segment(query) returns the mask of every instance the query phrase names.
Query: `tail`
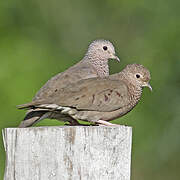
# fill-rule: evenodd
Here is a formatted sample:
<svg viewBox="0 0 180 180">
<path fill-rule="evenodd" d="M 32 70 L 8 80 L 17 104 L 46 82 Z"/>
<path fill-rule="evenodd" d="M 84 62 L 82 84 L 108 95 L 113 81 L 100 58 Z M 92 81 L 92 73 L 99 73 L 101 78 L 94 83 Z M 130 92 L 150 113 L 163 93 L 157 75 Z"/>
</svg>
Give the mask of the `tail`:
<svg viewBox="0 0 180 180">
<path fill-rule="evenodd" d="M 20 123 L 19 128 L 24 128 L 29 127 L 33 125 L 39 121 L 45 118 L 44 115 L 48 112 L 44 111 L 35 111 L 29 110 L 31 111 L 28 111 L 23 121 Z"/>
<path fill-rule="evenodd" d="M 31 103 L 29 103 L 25 104 L 17 105 L 17 108 L 20 109 L 30 109 L 34 107 L 35 106 Z"/>
<path fill-rule="evenodd" d="M 17 106 L 18 109 L 32 109 L 41 104 L 42 104 L 43 101 L 34 101 L 24 104 L 22 104 Z"/>
</svg>

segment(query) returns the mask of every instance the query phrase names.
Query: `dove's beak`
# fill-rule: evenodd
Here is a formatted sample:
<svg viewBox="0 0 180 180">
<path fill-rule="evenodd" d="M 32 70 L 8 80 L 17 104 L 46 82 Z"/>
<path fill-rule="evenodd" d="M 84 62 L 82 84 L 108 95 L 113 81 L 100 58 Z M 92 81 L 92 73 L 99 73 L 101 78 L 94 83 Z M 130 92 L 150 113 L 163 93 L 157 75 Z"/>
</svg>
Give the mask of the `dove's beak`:
<svg viewBox="0 0 180 180">
<path fill-rule="evenodd" d="M 120 59 L 118 58 L 119 57 L 114 54 L 111 54 L 111 59 L 116 59 L 119 63 L 120 61 Z"/>
<path fill-rule="evenodd" d="M 150 84 L 149 83 L 145 83 L 143 87 L 148 87 L 152 92 L 152 88 Z"/>
<path fill-rule="evenodd" d="M 120 61 L 120 59 L 116 56 L 113 58 L 116 59 L 119 63 Z"/>
</svg>

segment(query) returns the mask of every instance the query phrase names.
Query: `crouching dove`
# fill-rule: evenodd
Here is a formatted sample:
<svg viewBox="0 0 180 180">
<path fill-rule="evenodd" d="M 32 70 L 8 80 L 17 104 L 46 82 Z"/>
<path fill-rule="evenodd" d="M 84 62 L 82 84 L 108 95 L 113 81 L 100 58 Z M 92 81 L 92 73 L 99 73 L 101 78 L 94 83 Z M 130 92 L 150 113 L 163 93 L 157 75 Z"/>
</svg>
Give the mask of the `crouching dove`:
<svg viewBox="0 0 180 180">
<path fill-rule="evenodd" d="M 50 118 L 56 117 L 61 120 L 69 119 L 68 121 L 76 122 L 78 120 L 93 122 L 97 124 L 110 125 L 114 125 L 108 121 L 118 118 L 124 115 L 133 109 L 139 101 L 141 97 L 143 87 L 149 87 L 151 91 L 152 89 L 149 83 L 150 79 L 150 73 L 144 66 L 137 64 L 130 64 L 125 67 L 120 73 L 114 74 L 102 79 L 98 77 L 79 81 L 79 82 L 71 84 L 66 87 L 55 92 L 47 99 L 35 100 L 29 103 L 19 106 L 19 109 L 32 109 L 36 111 L 38 110 L 43 112 L 42 116 Z"/>
<path fill-rule="evenodd" d="M 115 50 L 113 45 L 110 41 L 104 40 L 95 40 L 90 44 L 86 53 L 83 59 L 78 63 L 68 69 L 64 72 L 58 74 L 50 79 L 37 93 L 33 99 L 34 101 L 40 99 L 45 99 L 52 95 L 55 92 L 71 83 L 74 83 L 80 80 L 95 77 L 105 77 L 109 75 L 109 71 L 108 60 L 111 59 L 115 59 L 119 61 L 120 61 L 118 57 L 115 54 Z M 26 127 L 31 126 L 38 121 L 43 119 L 44 115 L 43 117 L 44 112 L 40 111 L 35 111 L 29 110 L 26 114 L 25 118 L 24 119 L 19 126 L 20 127 Z"/>
</svg>

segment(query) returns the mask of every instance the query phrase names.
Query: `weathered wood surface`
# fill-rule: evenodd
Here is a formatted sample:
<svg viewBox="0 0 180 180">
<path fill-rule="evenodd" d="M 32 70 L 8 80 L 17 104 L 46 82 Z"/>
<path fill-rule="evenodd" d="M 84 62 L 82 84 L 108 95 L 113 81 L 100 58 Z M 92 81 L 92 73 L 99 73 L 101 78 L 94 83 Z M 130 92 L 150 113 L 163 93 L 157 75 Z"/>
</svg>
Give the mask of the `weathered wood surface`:
<svg viewBox="0 0 180 180">
<path fill-rule="evenodd" d="M 6 167 L 4 176 L 4 180 L 130 180 L 131 147 L 132 133 L 131 127 L 123 126 L 116 127 L 94 126 L 77 126 L 73 127 L 63 126 L 58 127 L 44 127 L 22 128 L 7 128 L 3 130 L 4 143 L 6 154 Z"/>
</svg>

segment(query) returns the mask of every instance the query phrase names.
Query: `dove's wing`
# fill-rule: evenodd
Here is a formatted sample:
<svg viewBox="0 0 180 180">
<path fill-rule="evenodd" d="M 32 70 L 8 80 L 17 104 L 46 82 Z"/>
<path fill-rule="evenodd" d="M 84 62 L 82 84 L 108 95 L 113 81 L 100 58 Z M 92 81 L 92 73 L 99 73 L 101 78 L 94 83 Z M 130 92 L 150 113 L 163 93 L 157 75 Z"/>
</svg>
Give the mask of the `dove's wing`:
<svg viewBox="0 0 180 180">
<path fill-rule="evenodd" d="M 74 107 L 79 110 L 100 111 L 106 112 L 113 111 L 117 109 L 121 108 L 129 104 L 129 100 L 128 89 L 124 82 L 119 80 L 102 79 L 94 78 L 96 79 L 84 80 L 76 84 L 76 86 L 69 86 L 61 92 L 59 98 L 54 101 L 52 101 L 56 104 L 63 106 L 67 106 Z"/>
<path fill-rule="evenodd" d="M 36 94 L 33 100 L 43 99 L 47 98 L 51 95 L 56 91 L 60 89 L 65 87 L 71 83 L 74 83 L 80 80 L 85 79 L 96 77 L 98 76 L 96 69 L 90 64 L 88 62 L 84 61 L 80 61 L 80 62 L 76 64 L 64 72 L 60 73 L 53 77 L 49 80 L 47 82 Z"/>
<path fill-rule="evenodd" d="M 126 85 L 123 81 L 117 80 L 111 80 L 107 78 L 106 79 L 96 78 L 90 78 L 92 79 L 82 80 L 77 83 L 70 84 L 69 86 L 58 91 L 51 95 L 48 99 L 36 101 L 23 105 L 20 105 L 19 108 L 23 108 L 42 107 L 43 109 L 43 103 L 45 108 L 46 107 L 51 108 L 51 106 L 47 106 L 47 104 L 52 104 L 61 106 L 72 107 L 76 108 L 78 110 L 96 111 L 107 112 L 113 111 L 121 108 L 129 104 L 130 100 L 129 99 L 128 89 Z"/>
</svg>

